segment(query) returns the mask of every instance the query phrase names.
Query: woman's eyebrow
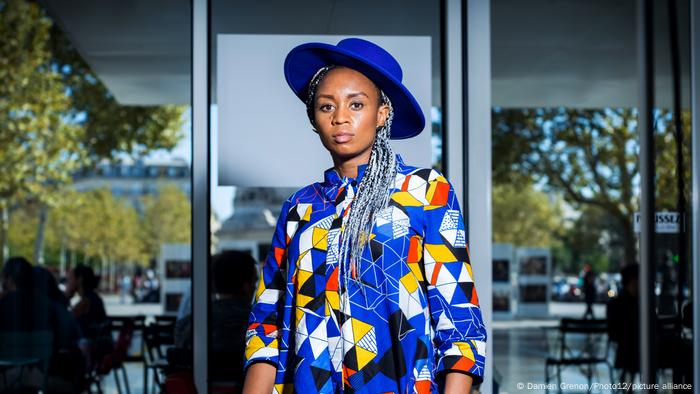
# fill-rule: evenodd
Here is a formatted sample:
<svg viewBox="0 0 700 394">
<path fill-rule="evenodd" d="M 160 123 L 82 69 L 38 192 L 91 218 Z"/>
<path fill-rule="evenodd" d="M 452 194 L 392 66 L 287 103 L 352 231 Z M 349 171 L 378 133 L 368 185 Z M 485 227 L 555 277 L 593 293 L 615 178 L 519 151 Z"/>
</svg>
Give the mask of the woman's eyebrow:
<svg viewBox="0 0 700 394">
<path fill-rule="evenodd" d="M 361 91 L 359 92 L 351 93 L 347 95 L 347 98 L 354 98 L 360 96 L 364 96 L 368 98 L 370 97 L 365 93 Z M 331 100 L 335 98 L 335 96 L 330 94 L 319 94 L 318 93 L 317 98 L 324 98 L 331 99 Z"/>
</svg>

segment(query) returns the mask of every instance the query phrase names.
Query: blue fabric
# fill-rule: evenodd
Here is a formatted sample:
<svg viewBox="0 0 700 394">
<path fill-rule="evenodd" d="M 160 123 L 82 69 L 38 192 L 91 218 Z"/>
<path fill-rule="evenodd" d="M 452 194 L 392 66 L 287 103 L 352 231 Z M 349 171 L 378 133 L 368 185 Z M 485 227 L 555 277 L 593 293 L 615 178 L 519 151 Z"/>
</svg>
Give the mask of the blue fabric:
<svg viewBox="0 0 700 394">
<path fill-rule="evenodd" d="M 478 384 L 484 373 L 486 334 L 473 280 L 463 219 L 453 188 L 441 174 L 433 169 L 409 167 L 398 156 L 399 167 L 389 207 L 380 213 L 373 228 L 371 239 L 362 256 L 362 271 L 349 278 L 347 289 L 344 278 L 338 278 L 338 240 L 343 220 L 347 215 L 365 167 L 360 167 L 358 179 L 341 177 L 333 170 L 326 171 L 324 181 L 307 186 L 294 193 L 284 204 L 272 242 L 272 248 L 264 263 L 247 334 L 246 366 L 256 362 L 269 362 L 277 367 L 275 392 L 328 393 L 344 392 L 353 393 L 438 393 L 437 376 L 450 370 L 470 374 Z"/>
</svg>

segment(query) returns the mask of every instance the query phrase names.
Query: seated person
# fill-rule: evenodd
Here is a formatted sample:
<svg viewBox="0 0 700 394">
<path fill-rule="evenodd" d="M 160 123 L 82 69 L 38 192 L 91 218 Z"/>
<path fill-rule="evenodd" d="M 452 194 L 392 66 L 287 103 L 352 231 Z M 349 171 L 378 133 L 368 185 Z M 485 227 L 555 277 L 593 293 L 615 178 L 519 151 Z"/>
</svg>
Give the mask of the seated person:
<svg viewBox="0 0 700 394">
<path fill-rule="evenodd" d="M 84 337 L 93 338 L 98 335 L 99 327 L 107 321 L 107 317 L 103 301 L 96 291 L 100 279 L 89 266 L 78 264 L 75 268 L 70 271 L 67 277 L 66 290 L 66 296 L 69 300 L 77 293 L 80 298 L 77 304 L 72 307 L 72 312 L 78 321 Z"/>
<path fill-rule="evenodd" d="M 2 285 L 3 293 L 0 299 L 0 332 L 24 332 L 51 331 L 53 343 L 51 351 L 53 358 L 68 344 L 64 341 L 69 337 L 67 328 L 60 324 L 57 306 L 42 292 L 36 290 L 34 272 L 30 263 L 24 257 L 12 257 L 5 262 L 2 273 Z M 0 379 L 0 392 L 4 391 L 2 385 L 13 380 L 8 377 L 16 371 L 21 378 L 20 386 L 27 389 L 38 389 L 43 379 L 42 371 L 36 368 L 21 374 L 19 369 L 15 371 L 9 370 L 4 372 L 6 379 Z"/>
<path fill-rule="evenodd" d="M 50 300 L 55 316 L 55 348 L 49 364 L 49 392 L 77 392 L 86 384 L 85 377 L 85 360 L 79 348 L 79 342 L 82 335 L 77 321 L 68 309 L 68 301 L 58 287 L 55 277 L 45 268 L 37 266 L 33 271 L 33 286 L 36 292 L 45 296 Z"/>
<path fill-rule="evenodd" d="M 79 264 L 67 274 L 66 291 L 66 298 L 70 300 L 76 293 L 80 296 L 79 301 L 72 308 L 72 314 L 76 318 L 82 334 L 81 349 L 86 359 L 88 370 L 93 370 L 105 356 L 113 352 L 113 340 L 103 301 L 96 291 L 100 279 L 89 266 Z"/>
<path fill-rule="evenodd" d="M 210 334 L 211 332 L 210 375 L 212 380 L 230 380 L 243 383 L 243 367 L 245 344 L 245 336 L 257 279 L 257 263 L 249 254 L 236 251 L 226 251 L 213 257 L 211 274 L 213 283 L 213 289 L 210 319 L 211 323 Z M 192 316 L 190 315 L 177 322 L 175 337 L 176 347 L 191 350 L 192 336 Z"/>
</svg>

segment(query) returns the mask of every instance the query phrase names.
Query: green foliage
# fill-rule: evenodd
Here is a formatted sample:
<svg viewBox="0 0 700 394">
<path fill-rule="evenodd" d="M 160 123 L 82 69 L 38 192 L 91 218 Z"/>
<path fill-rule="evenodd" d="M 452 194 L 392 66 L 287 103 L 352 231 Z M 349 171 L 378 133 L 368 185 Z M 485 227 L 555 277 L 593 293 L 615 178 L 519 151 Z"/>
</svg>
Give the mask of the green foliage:
<svg viewBox="0 0 700 394">
<path fill-rule="evenodd" d="M 64 199 L 60 205 L 60 210 L 53 211 L 49 216 L 49 228 L 59 242 L 64 242 L 69 249 L 81 251 L 86 257 L 95 259 L 99 261 L 120 262 L 147 262 L 147 257 L 143 253 L 143 240 L 140 233 L 140 224 L 139 217 L 134 207 L 122 200 L 116 199 L 108 189 L 104 188 L 81 193 L 72 193 L 73 199 Z"/>
<path fill-rule="evenodd" d="M 493 184 L 493 236 L 494 242 L 512 243 L 517 246 L 538 247 L 553 247 L 558 243 L 557 236 L 562 230 L 562 208 L 560 200 L 550 202 L 548 195 L 543 192 L 535 190 L 532 184 L 520 188 L 510 184 Z"/>
<path fill-rule="evenodd" d="M 185 110 L 184 106 L 125 106 L 120 104 L 81 57 L 64 34 L 46 15 L 37 2 L 24 0 L 0 0 L 0 77 L 0 195 L 0 261 L 4 260 L 8 234 L 12 233 L 13 241 L 25 253 L 29 241 L 37 232 L 28 231 L 26 222 L 43 226 L 43 222 L 27 219 L 28 206 L 38 204 L 50 208 L 64 205 L 62 198 L 74 172 L 79 168 L 92 165 L 105 158 L 113 159 L 122 154 L 140 156 L 159 149 L 172 149 L 183 136 L 182 132 Z M 79 237 L 81 244 L 73 246 L 91 255 L 112 256 L 128 259 L 143 259 L 142 255 L 131 254 L 120 256 L 121 251 L 134 249 L 131 244 L 116 248 L 94 239 L 90 241 Z M 124 232 L 132 231 L 131 226 L 139 220 L 131 213 L 117 209 L 118 215 L 112 219 L 122 221 Z M 19 217 L 11 222 L 18 227 L 16 231 L 9 228 L 9 218 L 16 213 Z M 35 250 L 41 250 L 45 244 L 42 236 L 36 242 Z M 72 236 L 62 235 L 71 243 L 79 242 Z M 68 226 L 72 220 L 64 217 L 60 221 Z M 114 235 L 98 233 L 108 237 Z"/>
<path fill-rule="evenodd" d="M 591 110 L 559 108 L 539 109 L 495 109 L 493 115 L 494 183 L 511 184 L 521 186 L 533 182 L 545 185 L 546 191 L 563 195 L 566 202 L 582 214 L 562 237 L 562 247 L 554 253 L 570 268 L 588 261 L 601 271 L 609 265 L 617 268 L 636 259 L 636 237 L 633 231 L 633 216 L 639 205 L 639 178 L 637 112 L 633 109 L 608 109 Z M 656 114 L 656 194 L 658 210 L 676 210 L 678 194 L 676 176 L 676 138 L 672 131 L 672 113 L 660 109 Z M 684 112 L 684 168 L 690 169 L 690 115 Z M 685 195 L 689 197 L 689 171 L 685 171 L 686 186 Z"/>
<path fill-rule="evenodd" d="M 0 138 L 0 198 L 11 203 L 24 199 L 49 199 L 54 196 L 53 192 L 61 185 L 70 181 L 70 174 L 82 164 L 79 143 L 83 136 L 82 129 L 66 121 L 71 105 L 60 75 L 51 65 L 51 53 L 46 44 L 51 23 L 35 3 L 14 0 L 4 3 L 0 11 L 0 61 Z"/>
<path fill-rule="evenodd" d="M 638 187 L 638 145 L 636 141 L 636 111 L 628 109 L 613 109 L 591 110 L 557 108 L 552 109 L 494 110 L 494 151 L 504 151 L 512 148 L 512 153 L 503 160 L 499 160 L 494 168 L 495 175 L 504 179 L 509 172 L 516 172 L 520 178 L 528 178 L 546 185 L 546 191 L 561 193 L 568 204 L 579 210 L 594 206 L 616 221 L 621 234 L 624 257 L 627 262 L 635 261 L 636 247 L 632 224 L 632 218 L 638 203 L 638 196 L 635 191 Z"/>
<path fill-rule="evenodd" d="M 188 197 L 177 186 L 164 186 L 159 189 L 157 196 L 148 196 L 144 198 L 144 213 L 142 223 L 144 246 L 144 252 L 149 256 L 157 256 L 160 252 L 160 246 L 165 243 L 191 243 L 191 205 Z"/>
</svg>

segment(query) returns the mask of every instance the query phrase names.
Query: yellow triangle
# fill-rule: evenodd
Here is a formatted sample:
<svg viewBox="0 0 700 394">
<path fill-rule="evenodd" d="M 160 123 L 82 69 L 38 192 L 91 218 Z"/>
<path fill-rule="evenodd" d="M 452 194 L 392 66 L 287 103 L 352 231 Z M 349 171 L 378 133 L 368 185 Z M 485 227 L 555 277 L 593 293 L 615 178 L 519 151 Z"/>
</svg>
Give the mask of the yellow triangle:
<svg viewBox="0 0 700 394">
<path fill-rule="evenodd" d="M 297 280 L 298 288 L 301 288 L 302 286 L 313 274 L 312 272 L 307 271 L 299 269 L 297 272 Z"/>
<path fill-rule="evenodd" d="M 420 206 L 424 205 L 424 204 L 411 195 L 409 192 L 394 192 L 391 198 L 402 206 Z"/>
<path fill-rule="evenodd" d="M 465 342 L 457 342 L 455 343 L 463 356 L 468 358 L 470 360 L 474 361 L 475 359 L 474 355 L 473 350 L 469 343 Z"/>
<path fill-rule="evenodd" d="M 426 195 L 426 200 L 428 201 L 432 201 L 432 199 L 437 188 L 437 186 L 438 182 L 435 182 L 433 181 L 429 183 L 429 186 Z"/>
<path fill-rule="evenodd" d="M 330 304 L 330 307 L 334 309 L 334 310 L 338 310 L 340 309 L 339 302 L 339 294 L 335 291 L 327 291 L 325 292 L 326 296 L 327 301 L 328 299 L 328 304 Z"/>
<path fill-rule="evenodd" d="M 306 296 L 302 294 L 297 293 L 297 306 L 300 307 L 305 307 L 308 303 L 312 301 L 313 299 L 312 297 Z"/>
<path fill-rule="evenodd" d="M 355 349 L 356 349 L 358 369 L 359 370 L 363 369 L 370 361 L 372 361 L 376 354 L 368 350 L 362 348 L 356 345 Z"/>
<path fill-rule="evenodd" d="M 252 336 L 246 347 L 246 358 L 249 359 L 253 356 L 252 355 L 260 349 L 265 347 L 265 346 L 262 340 L 259 336 Z"/>
<path fill-rule="evenodd" d="M 312 212 L 312 207 L 313 206 L 309 205 L 302 219 L 302 220 L 306 221 L 310 221 L 310 217 Z"/>
<path fill-rule="evenodd" d="M 424 280 L 422 271 L 421 271 L 419 263 L 408 263 L 409 267 L 413 273 L 419 281 L 426 281 Z"/>
<path fill-rule="evenodd" d="M 256 294 L 256 299 L 260 299 L 259 298 L 266 289 L 264 277 L 261 276 L 258 282 L 258 286 Z"/>
<path fill-rule="evenodd" d="M 352 326 L 354 339 L 356 343 L 368 332 L 374 327 L 353 317 L 352 322 Z"/>
<path fill-rule="evenodd" d="M 412 272 L 409 272 L 401 278 L 401 282 L 405 288 L 409 293 L 413 293 L 418 287 L 418 282 L 416 278 Z"/>
<path fill-rule="evenodd" d="M 301 307 L 297 307 L 296 310 L 296 321 L 298 325 L 305 313 L 304 311 Z"/>
<path fill-rule="evenodd" d="M 316 227 L 313 230 L 313 237 L 312 241 L 315 248 L 322 250 L 327 250 L 327 236 L 328 230 Z"/>
<path fill-rule="evenodd" d="M 453 262 L 457 260 L 452 253 L 446 245 L 442 244 L 425 244 L 425 248 L 430 255 L 432 256 L 435 261 L 444 262 Z"/>
</svg>

